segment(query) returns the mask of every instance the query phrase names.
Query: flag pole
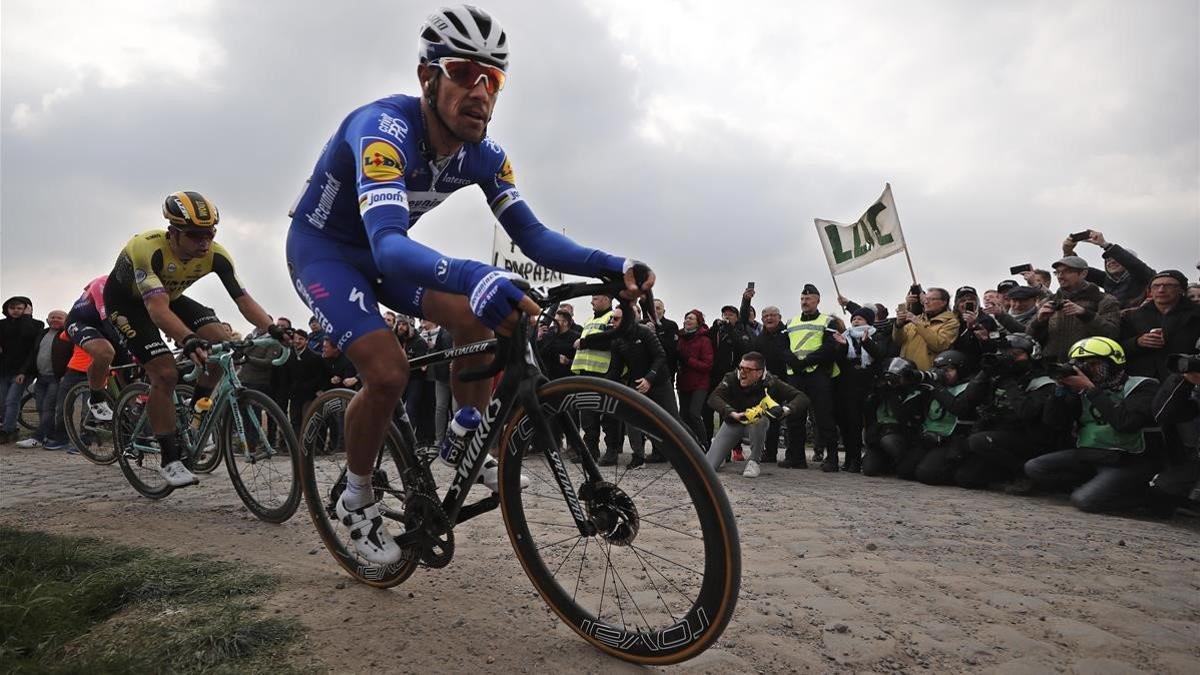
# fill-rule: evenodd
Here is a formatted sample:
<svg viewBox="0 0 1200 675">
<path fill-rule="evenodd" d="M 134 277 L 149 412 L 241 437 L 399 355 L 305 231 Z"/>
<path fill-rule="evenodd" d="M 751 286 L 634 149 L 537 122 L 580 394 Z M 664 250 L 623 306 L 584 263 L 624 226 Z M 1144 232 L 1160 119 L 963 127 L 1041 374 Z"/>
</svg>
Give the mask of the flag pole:
<svg viewBox="0 0 1200 675">
<path fill-rule="evenodd" d="M 903 229 L 901 220 L 898 214 L 898 210 L 895 205 L 894 195 L 892 198 L 892 205 L 896 215 L 897 228 L 901 233 L 901 235 L 904 240 L 904 246 L 903 248 L 913 286 L 917 284 L 915 273 L 907 244 L 907 240 L 903 233 Z M 885 183 L 885 189 L 890 195 L 890 183 Z"/>
<path fill-rule="evenodd" d="M 833 284 L 835 292 L 838 297 L 841 297 L 842 295 L 838 286 L 836 278 L 836 273 L 835 275 L 832 269 L 830 271 Z M 843 314 L 846 314 L 846 308 L 838 302 L 839 307 L 840 307 Z"/>
</svg>

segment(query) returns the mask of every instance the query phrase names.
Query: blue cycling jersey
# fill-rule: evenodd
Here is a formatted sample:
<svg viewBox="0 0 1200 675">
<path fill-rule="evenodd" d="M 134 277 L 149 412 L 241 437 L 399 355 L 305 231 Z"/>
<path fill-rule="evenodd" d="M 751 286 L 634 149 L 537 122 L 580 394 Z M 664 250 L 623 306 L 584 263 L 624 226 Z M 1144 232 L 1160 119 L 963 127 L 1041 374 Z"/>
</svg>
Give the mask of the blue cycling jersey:
<svg viewBox="0 0 1200 675">
<path fill-rule="evenodd" d="M 398 276 L 421 285 L 458 294 L 469 294 L 472 284 L 491 268 L 479 262 L 448 257 L 409 238 L 407 233 L 419 218 L 461 187 L 474 184 L 481 188 L 493 213 L 522 251 L 546 267 L 582 276 L 621 272 L 623 259 L 578 244 L 542 225 L 517 191 L 512 167 L 503 149 L 491 139 L 464 144 L 456 154 L 437 162 L 424 150 L 426 136 L 420 98 L 398 95 L 377 100 L 351 112 L 327 143 L 304 190 L 292 212 L 292 228 L 355 247 L 369 248 L 375 265 L 384 276 Z"/>
</svg>

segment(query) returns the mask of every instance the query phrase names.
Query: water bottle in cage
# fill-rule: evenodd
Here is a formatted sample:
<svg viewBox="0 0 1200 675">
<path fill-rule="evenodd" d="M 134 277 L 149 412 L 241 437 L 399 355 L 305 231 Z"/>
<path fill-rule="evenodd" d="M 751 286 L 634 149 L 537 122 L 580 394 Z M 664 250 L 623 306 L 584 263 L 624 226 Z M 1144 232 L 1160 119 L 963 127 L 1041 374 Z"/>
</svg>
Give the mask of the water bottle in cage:
<svg viewBox="0 0 1200 675">
<path fill-rule="evenodd" d="M 439 458 L 449 466 L 457 466 L 462 456 L 467 437 L 478 428 L 481 422 L 481 416 L 478 410 L 472 406 L 465 406 L 457 411 L 450 423 L 439 450 Z"/>
</svg>

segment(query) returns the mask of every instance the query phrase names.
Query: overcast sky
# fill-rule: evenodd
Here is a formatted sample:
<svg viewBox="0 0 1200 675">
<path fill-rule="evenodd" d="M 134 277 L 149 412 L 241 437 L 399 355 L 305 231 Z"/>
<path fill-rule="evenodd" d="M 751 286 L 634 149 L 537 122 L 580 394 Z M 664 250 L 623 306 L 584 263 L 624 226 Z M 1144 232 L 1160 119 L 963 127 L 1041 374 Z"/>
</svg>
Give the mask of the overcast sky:
<svg viewBox="0 0 1200 675">
<path fill-rule="evenodd" d="M 1200 251 L 1200 17 L 1197 2 L 738 2 L 529 2 L 482 4 L 507 28 L 512 51 L 510 75 L 489 132 L 509 152 L 523 195 L 543 222 L 585 243 L 650 262 L 673 319 L 695 306 L 709 314 L 738 299 L 746 281 L 757 281 L 756 305 L 779 304 L 786 315 L 797 312 L 800 286 L 810 281 L 825 292 L 825 309 L 835 309 L 831 282 L 812 219 L 854 221 L 890 181 L 918 277 L 925 286 L 995 285 L 1013 264 L 1050 265 L 1066 233 L 1090 227 L 1136 250 L 1152 268 L 1180 268 L 1194 280 Z M 159 211 L 166 193 L 197 189 L 220 206 L 220 241 L 231 251 L 245 286 L 273 315 L 307 316 L 288 283 L 283 251 L 288 211 L 325 141 L 349 110 L 387 94 L 416 91 L 416 30 L 436 3 L 296 1 L 124 2 L 5 0 L 0 18 L 0 295 L 31 295 L 38 316 L 70 305 L 88 280 L 109 271 L 122 244 L 138 231 L 165 226 Z M 421 220 L 412 237 L 456 257 L 489 258 L 494 222 L 478 190 L 465 189 Z M 909 282 L 902 255 L 838 277 L 843 293 L 859 300 L 899 303 Z M 237 326 L 245 326 L 215 277 L 188 292 Z M 1082 245 L 1079 252 L 1099 266 L 1099 250 Z"/>
</svg>

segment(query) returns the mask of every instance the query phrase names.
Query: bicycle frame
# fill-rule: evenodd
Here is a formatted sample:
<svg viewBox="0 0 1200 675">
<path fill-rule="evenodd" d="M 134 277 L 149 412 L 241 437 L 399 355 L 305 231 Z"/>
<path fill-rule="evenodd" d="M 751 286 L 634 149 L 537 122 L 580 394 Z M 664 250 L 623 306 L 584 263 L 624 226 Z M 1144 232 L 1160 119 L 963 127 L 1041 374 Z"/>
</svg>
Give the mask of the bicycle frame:
<svg viewBox="0 0 1200 675">
<path fill-rule="evenodd" d="M 210 397 L 214 401 L 209 413 L 205 416 L 198 430 L 193 430 L 190 425 L 190 414 L 179 412 L 184 406 L 177 389 L 172 392 L 174 405 L 177 411 L 177 430 L 182 430 L 186 441 L 183 454 L 188 458 L 198 455 L 204 441 L 215 432 L 216 422 L 224 408 L 231 406 L 234 426 L 246 457 L 253 462 L 257 460 L 250 454 L 246 441 L 244 419 L 238 404 L 239 394 L 245 389 L 232 366 L 235 354 L 234 347 L 246 345 L 250 340 L 241 343 L 229 342 L 215 344 L 209 360 L 222 369 L 222 375 Z M 149 418 L 148 414 L 143 414 L 134 429 L 132 446 L 144 454 L 159 454 L 159 448 L 138 444 L 137 440 Z M 290 350 L 284 346 L 283 353 L 271 363 L 276 366 L 281 365 L 290 356 Z M 192 382 L 198 379 L 201 369 L 197 367 L 183 377 L 185 382 Z M 268 438 L 259 421 L 251 416 L 260 439 Z M 274 453 L 268 449 L 268 457 Z M 258 338 L 262 340 L 274 338 Z"/>
<path fill-rule="evenodd" d="M 472 435 L 442 502 L 442 508 L 451 527 L 493 508 L 498 504 L 497 495 L 491 495 L 472 504 L 464 505 L 470 488 L 475 483 L 487 459 L 486 450 L 497 446 L 500 434 L 506 428 L 518 403 L 522 406 L 543 442 L 544 453 L 581 534 L 587 537 L 595 533 L 595 527 L 584 512 L 536 393 L 537 388 L 548 381 L 530 341 L 528 322 L 520 321 L 511 337 L 482 341 L 424 355 L 408 362 L 412 369 L 443 363 L 465 356 L 483 353 L 495 353 L 492 365 L 481 371 L 459 375 L 462 380 L 479 380 L 503 373 L 485 410 L 481 411 L 482 422 Z M 399 426 L 406 450 L 411 455 L 409 465 L 423 467 L 424 471 L 414 473 L 415 483 L 422 493 L 433 495 L 437 492 L 428 469 L 415 455 L 415 435 L 405 415 Z M 555 297 L 560 300 L 612 290 L 611 284 L 569 284 L 555 288 Z M 602 481 L 599 466 L 589 452 L 581 452 L 581 461 L 590 483 Z M 571 425 L 563 430 L 573 447 L 584 448 L 583 441 L 575 427 Z M 401 545 L 408 538 L 415 538 L 415 532 L 400 536 Z M 624 316 L 631 317 L 633 313 L 627 309 Z M 624 319 L 621 328 L 629 326 Z"/>
</svg>

